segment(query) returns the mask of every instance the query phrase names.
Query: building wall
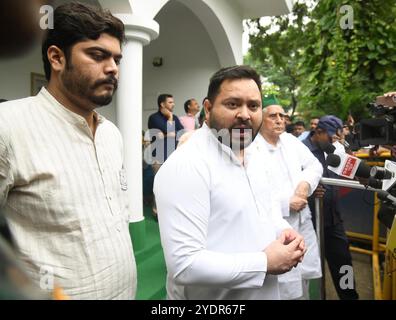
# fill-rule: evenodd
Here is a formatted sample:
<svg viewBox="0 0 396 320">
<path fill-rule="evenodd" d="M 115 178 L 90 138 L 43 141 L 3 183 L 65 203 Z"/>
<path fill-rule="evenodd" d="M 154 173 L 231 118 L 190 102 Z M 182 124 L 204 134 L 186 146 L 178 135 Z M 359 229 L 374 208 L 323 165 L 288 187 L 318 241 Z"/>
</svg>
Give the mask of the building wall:
<svg viewBox="0 0 396 320">
<path fill-rule="evenodd" d="M 0 60 L 0 99 L 4 99 L 11 100 L 23 98 L 31 95 L 31 73 L 35 73 L 44 75 L 44 71 L 41 54 L 41 45 L 37 45 L 24 55 L 15 59 Z M 114 101 L 110 105 L 99 109 L 100 113 L 113 122 L 116 122 L 116 110 Z M 73 0 L 56 0 L 53 4 L 54 8 L 63 3 L 71 2 Z M 93 5 L 97 5 L 97 0 L 86 0 L 83 2 Z"/>
<path fill-rule="evenodd" d="M 30 53 L 18 59 L 0 60 L 0 98 L 10 100 L 23 98 L 31 95 L 31 73 L 35 73 L 44 75 L 44 71 L 41 56 L 41 47 L 35 46 Z M 114 123 L 116 119 L 116 112 L 114 100 L 111 105 L 99 109 L 99 112 Z"/>
<path fill-rule="evenodd" d="M 174 95 L 176 104 L 174 112 L 177 115 L 184 115 L 183 103 L 190 98 L 196 98 L 200 104 L 202 100 L 206 95 L 210 76 L 219 69 L 220 64 L 212 42 L 205 28 L 198 18 L 184 5 L 175 1 L 170 1 L 159 13 L 155 19 L 161 26 L 159 38 L 155 40 L 144 48 L 143 97 L 143 128 L 147 130 L 147 120 L 150 114 L 157 111 L 157 96 L 161 93 L 170 93 Z M 163 63 L 162 67 L 154 67 L 152 63 L 154 57 L 163 57 Z"/>
<path fill-rule="evenodd" d="M 178 1 L 172 0 L 159 12 L 155 19 L 160 25 L 160 37 L 144 48 L 143 93 L 143 128 L 147 129 L 147 120 L 150 114 L 157 111 L 156 102 L 159 93 L 170 93 L 174 95 L 176 103 L 175 114 L 184 115 L 183 105 L 185 100 L 193 97 L 197 99 L 200 104 L 206 93 L 210 76 L 220 68 L 219 58 L 211 39 L 205 27 L 192 11 Z M 0 98 L 11 100 L 29 96 L 31 91 L 31 73 L 44 74 L 41 56 L 41 46 L 36 46 L 26 55 L 17 59 L 0 60 Z M 116 110 L 114 100 L 111 105 L 99 109 L 98 111 L 110 120 L 116 123 Z M 152 63 L 153 57 L 162 56 L 164 63 L 162 67 L 154 67 Z M 57 0 L 56 4 L 67 2 L 69 0 Z M 133 97 L 131 97 L 131 107 L 133 108 Z M 88 1 L 94 4 L 94 0 Z"/>
</svg>

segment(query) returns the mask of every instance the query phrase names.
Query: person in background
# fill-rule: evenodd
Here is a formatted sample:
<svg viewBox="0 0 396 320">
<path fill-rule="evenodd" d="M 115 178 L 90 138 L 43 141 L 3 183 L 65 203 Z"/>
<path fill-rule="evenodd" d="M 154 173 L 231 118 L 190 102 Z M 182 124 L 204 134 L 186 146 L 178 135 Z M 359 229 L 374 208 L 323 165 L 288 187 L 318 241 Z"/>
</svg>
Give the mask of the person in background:
<svg viewBox="0 0 396 320">
<path fill-rule="evenodd" d="M 158 111 L 150 115 L 148 122 L 149 135 L 151 136 L 152 161 L 152 166 L 154 177 L 162 165 L 175 150 L 178 143 L 178 135 L 180 131 L 184 130 L 184 128 L 177 116 L 173 114 L 174 107 L 175 105 L 173 95 L 169 94 L 160 94 L 157 99 Z M 155 199 L 153 200 L 152 213 L 155 219 L 157 217 L 157 211 Z"/>
<path fill-rule="evenodd" d="M 285 112 L 277 101 L 263 101 L 263 122 L 259 134 L 254 142 L 262 153 L 264 157 L 261 166 L 257 168 L 256 173 L 264 180 L 271 181 L 271 187 L 276 193 L 281 205 L 281 215 L 304 238 L 307 249 L 304 259 L 298 267 L 278 277 L 281 299 L 285 300 L 296 299 L 309 299 L 308 280 L 322 277 L 318 244 L 311 218 L 311 213 L 307 204 L 307 199 L 317 187 L 323 172 L 320 162 L 315 158 L 307 147 L 292 135 L 284 132 L 285 127 L 284 118 Z"/>
<path fill-rule="evenodd" d="M 313 117 L 315 118 L 311 118 L 310 123 L 310 131 L 311 131 L 315 130 L 319 121 L 319 118 L 317 117 Z"/>
<path fill-rule="evenodd" d="M 195 116 L 200 112 L 200 108 L 198 102 L 194 99 L 188 99 L 184 104 L 184 109 L 187 115 L 179 117 L 179 119 L 185 130 L 190 131 L 192 131 L 199 128 L 198 118 Z"/>
</svg>

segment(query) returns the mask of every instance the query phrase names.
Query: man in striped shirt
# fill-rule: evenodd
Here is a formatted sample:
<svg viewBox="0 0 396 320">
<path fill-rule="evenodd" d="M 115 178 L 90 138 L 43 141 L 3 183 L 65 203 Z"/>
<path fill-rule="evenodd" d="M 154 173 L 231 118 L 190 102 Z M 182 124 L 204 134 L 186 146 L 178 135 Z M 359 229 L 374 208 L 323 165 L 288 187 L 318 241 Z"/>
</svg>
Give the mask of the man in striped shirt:
<svg viewBox="0 0 396 320">
<path fill-rule="evenodd" d="M 136 288 L 136 267 L 128 227 L 128 200 L 125 192 L 127 188 L 123 166 L 123 145 L 120 133 L 114 125 L 96 112 L 95 108 L 109 104 L 117 87 L 118 77 L 118 65 L 121 59 L 121 45 L 124 39 L 124 25 L 107 11 L 77 3 L 72 3 L 58 7 L 54 14 L 54 29 L 49 30 L 42 49 L 45 72 L 49 83 L 37 96 L 3 103 L 0 108 L 0 204 L 3 208 L 21 259 L 30 277 L 43 289 L 51 290 L 56 286 L 62 287 L 67 295 L 74 299 L 134 299 Z"/>
</svg>

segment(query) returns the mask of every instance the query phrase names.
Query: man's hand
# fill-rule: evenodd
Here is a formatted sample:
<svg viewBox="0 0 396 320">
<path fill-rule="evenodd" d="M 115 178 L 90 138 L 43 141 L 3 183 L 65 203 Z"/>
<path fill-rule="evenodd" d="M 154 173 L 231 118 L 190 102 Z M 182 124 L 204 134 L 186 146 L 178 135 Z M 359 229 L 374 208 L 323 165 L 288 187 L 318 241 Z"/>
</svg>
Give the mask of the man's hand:
<svg viewBox="0 0 396 320">
<path fill-rule="evenodd" d="M 308 202 L 307 200 L 298 196 L 294 195 L 290 198 L 289 202 L 289 206 L 291 211 L 296 212 L 298 212 L 305 208 Z"/>
<path fill-rule="evenodd" d="M 294 195 L 301 197 L 299 198 L 307 199 L 309 194 L 310 187 L 309 183 L 305 181 L 301 181 L 297 186 L 295 190 Z"/>
<path fill-rule="evenodd" d="M 167 121 L 172 122 L 173 120 L 173 113 L 166 108 L 161 106 L 160 108 L 160 112 L 166 117 Z"/>
<path fill-rule="evenodd" d="M 319 184 L 314 193 L 315 198 L 323 198 L 326 190 L 323 186 Z"/>
<path fill-rule="evenodd" d="M 281 233 L 278 239 L 284 244 L 286 245 L 298 238 L 301 239 L 300 246 L 300 250 L 304 251 L 305 249 L 305 242 L 302 236 L 295 230 L 291 228 L 287 228 L 289 229 L 284 229 Z"/>
<path fill-rule="evenodd" d="M 294 267 L 296 267 L 299 262 L 301 262 L 306 251 L 304 241 L 301 235 L 300 235 L 291 229 L 287 229 L 282 232 L 280 237 L 276 240 L 270 243 L 264 251 L 267 256 L 267 274 L 281 274 L 290 271 Z M 294 237 L 296 237 L 291 242 L 287 242 Z"/>
<path fill-rule="evenodd" d="M 396 92 L 387 92 L 389 93 L 385 93 L 384 96 L 387 97 L 391 97 L 396 96 Z"/>
</svg>

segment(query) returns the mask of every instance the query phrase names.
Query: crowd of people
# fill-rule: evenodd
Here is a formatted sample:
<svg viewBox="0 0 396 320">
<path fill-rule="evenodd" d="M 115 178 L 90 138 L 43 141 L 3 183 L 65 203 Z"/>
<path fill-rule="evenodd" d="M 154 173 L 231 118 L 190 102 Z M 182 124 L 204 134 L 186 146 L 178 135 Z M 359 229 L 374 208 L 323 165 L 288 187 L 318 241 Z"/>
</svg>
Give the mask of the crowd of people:
<svg viewBox="0 0 396 320">
<path fill-rule="evenodd" d="M 247 66 L 234 66 L 221 69 L 212 76 L 201 109 L 197 100 L 192 98 L 184 103 L 185 115 L 178 117 L 173 112 L 175 104 L 172 94 L 158 95 L 158 111 L 148 118 L 149 135 L 143 135 L 150 152 L 144 169 L 153 168 L 153 213 L 157 216 L 167 268 L 167 298 L 172 299 L 308 299 L 309 280 L 322 277 L 321 262 L 312 213 L 314 197 L 323 198 L 324 208 L 325 255 L 340 299 L 358 299 L 355 286 L 345 288 L 340 285 L 341 266 L 353 266 L 339 209 L 336 187 L 319 185 L 321 177 L 333 177 L 325 163 L 325 151 L 333 141 L 343 139 L 344 123 L 334 115 L 311 119 L 309 131 L 302 121 L 288 124 L 288 116 L 275 97 L 262 97 L 261 79 L 255 70 Z M 110 103 L 117 89 L 120 62 L 125 34 L 122 22 L 107 11 L 77 2 L 58 6 L 54 14 L 55 28 L 48 31 L 43 42 L 42 49 L 45 73 L 49 84 L 37 96 L 2 103 L 0 110 L 0 207 L 7 224 L 4 231 L 31 281 L 42 288 L 43 271 L 50 272 L 54 282 L 70 299 L 135 299 L 137 284 L 136 264 L 128 226 L 128 201 L 123 159 L 123 141 L 118 128 L 95 110 Z"/>
</svg>

